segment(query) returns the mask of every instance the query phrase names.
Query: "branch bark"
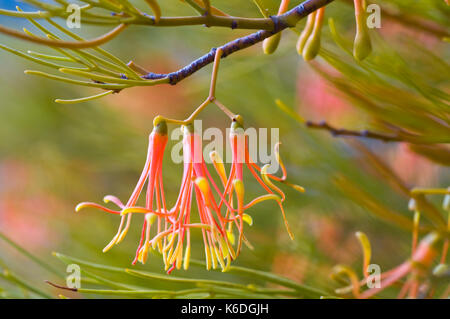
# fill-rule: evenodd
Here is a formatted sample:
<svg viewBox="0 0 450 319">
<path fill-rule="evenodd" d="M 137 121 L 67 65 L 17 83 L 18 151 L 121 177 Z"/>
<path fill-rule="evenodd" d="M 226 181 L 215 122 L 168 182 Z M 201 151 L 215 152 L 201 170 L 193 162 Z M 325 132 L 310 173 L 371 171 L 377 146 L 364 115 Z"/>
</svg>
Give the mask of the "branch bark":
<svg viewBox="0 0 450 319">
<path fill-rule="evenodd" d="M 334 1 L 335 0 L 309 0 L 295 7 L 284 14 L 277 16 L 271 16 L 270 19 L 260 19 L 263 20 L 271 20 L 273 24 L 272 30 L 260 30 L 252 34 L 234 40 L 220 47 L 223 53 L 221 58 L 224 58 L 233 53 L 249 47 L 257 43 L 261 42 L 265 39 L 290 27 L 294 27 L 300 20 L 316 10 Z M 218 48 L 213 48 L 210 52 L 195 60 L 188 65 L 172 73 L 164 74 L 150 72 L 142 77 L 146 79 L 155 79 L 168 78 L 170 84 L 174 85 L 214 61 L 215 53 Z M 231 26 L 229 27 L 233 28 L 233 21 L 231 21 Z M 223 19 L 227 17 L 219 17 Z"/>
</svg>

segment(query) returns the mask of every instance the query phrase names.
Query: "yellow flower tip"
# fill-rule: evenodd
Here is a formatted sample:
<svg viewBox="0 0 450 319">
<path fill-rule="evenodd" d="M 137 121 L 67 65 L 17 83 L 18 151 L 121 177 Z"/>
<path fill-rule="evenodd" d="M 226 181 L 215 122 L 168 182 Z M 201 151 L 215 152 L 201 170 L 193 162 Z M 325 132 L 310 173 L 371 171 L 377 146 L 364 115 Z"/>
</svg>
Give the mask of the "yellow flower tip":
<svg viewBox="0 0 450 319">
<path fill-rule="evenodd" d="M 102 252 L 105 253 L 111 249 L 113 245 L 107 245 L 107 246 L 103 248 Z"/>
<path fill-rule="evenodd" d="M 228 246 L 226 242 L 222 236 L 221 237 L 220 235 L 219 240 L 220 249 L 222 253 L 224 258 L 228 258 L 230 255 L 228 250 Z"/>
<path fill-rule="evenodd" d="M 194 182 L 197 186 L 203 195 L 205 202 L 207 206 L 210 206 L 210 187 L 208 182 L 206 178 L 204 177 L 197 177 L 194 181 Z"/>
<path fill-rule="evenodd" d="M 295 240 L 295 236 L 294 235 L 290 230 L 289 228 L 288 230 L 288 234 L 291 240 Z"/>
<path fill-rule="evenodd" d="M 299 192 L 303 193 L 305 192 L 305 188 L 299 185 L 294 184 L 293 183 L 292 188 Z"/>
<path fill-rule="evenodd" d="M 243 202 L 244 198 L 244 196 L 245 190 L 243 181 L 239 179 L 234 179 L 233 182 L 233 186 L 238 197 L 238 200 L 242 202 Z"/>
<path fill-rule="evenodd" d="M 111 249 L 116 243 L 117 241 L 118 235 L 116 235 L 111 241 L 108 245 L 103 248 L 102 252 L 105 253 Z"/>
<path fill-rule="evenodd" d="M 244 221 L 250 226 L 254 225 L 253 224 L 253 220 L 251 216 L 247 214 L 244 213 L 242 219 L 243 217 L 243 221 Z"/>
<path fill-rule="evenodd" d="M 222 159 L 220 155 L 216 150 L 210 152 L 209 156 L 212 162 L 214 167 L 219 175 L 220 178 L 223 184 L 225 185 L 227 180 L 226 172 L 224 164 Z"/>
<path fill-rule="evenodd" d="M 209 270 L 211 269 L 211 257 L 209 249 L 209 247 L 207 244 L 205 247 L 205 255 L 206 265 L 206 269 Z"/>
<path fill-rule="evenodd" d="M 129 229 L 129 227 L 125 227 L 121 233 L 120 234 L 115 244 L 117 244 L 121 243 L 127 234 Z"/>
<path fill-rule="evenodd" d="M 232 231 L 228 231 L 226 232 L 228 240 L 233 246 L 235 243 L 235 236 L 233 232 Z"/>
<path fill-rule="evenodd" d="M 149 245 L 148 242 L 140 249 L 138 257 L 138 261 L 142 263 L 143 264 L 145 264 L 148 258 Z"/>
<path fill-rule="evenodd" d="M 104 197 L 103 200 L 104 203 L 109 203 L 110 201 L 108 195 Z"/>
<path fill-rule="evenodd" d="M 75 208 L 75 212 L 79 212 L 80 210 L 89 206 L 89 204 L 85 202 L 81 202 L 83 203 L 79 203 Z"/>
<path fill-rule="evenodd" d="M 190 258 L 190 246 L 187 246 L 185 252 L 183 264 L 183 268 L 184 270 L 188 270 L 189 266 Z"/>
<path fill-rule="evenodd" d="M 371 257 L 371 245 L 369 240 L 366 234 L 360 231 L 356 231 L 355 235 L 359 241 L 363 251 L 364 257 L 364 267 L 367 267 L 370 261 Z"/>
</svg>

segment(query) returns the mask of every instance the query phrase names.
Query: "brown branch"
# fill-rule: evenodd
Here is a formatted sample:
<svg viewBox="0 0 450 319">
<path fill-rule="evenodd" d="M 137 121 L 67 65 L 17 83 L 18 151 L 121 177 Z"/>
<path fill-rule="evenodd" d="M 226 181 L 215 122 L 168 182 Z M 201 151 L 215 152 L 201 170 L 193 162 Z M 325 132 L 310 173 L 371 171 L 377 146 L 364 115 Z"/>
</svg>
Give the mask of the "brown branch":
<svg viewBox="0 0 450 319">
<path fill-rule="evenodd" d="M 224 58 L 233 53 L 255 45 L 255 44 L 263 41 L 263 40 L 288 28 L 293 27 L 303 18 L 320 8 L 330 3 L 335 0 L 308 0 L 279 16 L 271 16 L 274 25 L 273 30 L 261 30 L 246 36 L 234 40 L 223 45 L 219 49 L 223 51 L 222 58 Z M 202 68 L 214 61 L 215 54 L 217 49 L 213 48 L 211 51 L 190 63 L 190 64 L 172 73 L 164 74 L 150 72 L 142 77 L 146 79 L 155 79 L 168 78 L 170 84 L 175 85 L 180 81 L 188 77 Z"/>
<path fill-rule="evenodd" d="M 340 128 L 336 128 L 330 125 L 325 121 L 321 121 L 317 123 L 310 121 L 306 121 L 305 124 L 308 128 L 317 129 L 327 130 L 333 136 L 349 136 L 367 138 L 373 139 L 380 140 L 384 142 L 397 142 L 404 141 L 399 137 L 394 135 L 390 135 L 379 133 L 373 132 L 366 130 L 359 131 Z"/>
</svg>

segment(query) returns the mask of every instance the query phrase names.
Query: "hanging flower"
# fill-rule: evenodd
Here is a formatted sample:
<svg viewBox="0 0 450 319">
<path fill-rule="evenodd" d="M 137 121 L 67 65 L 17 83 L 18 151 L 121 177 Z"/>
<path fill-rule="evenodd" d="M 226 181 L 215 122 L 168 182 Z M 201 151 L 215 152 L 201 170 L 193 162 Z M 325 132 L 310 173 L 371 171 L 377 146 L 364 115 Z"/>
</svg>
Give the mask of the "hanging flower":
<svg viewBox="0 0 450 319">
<path fill-rule="evenodd" d="M 133 263 L 140 262 L 145 263 L 151 249 L 157 249 L 162 255 L 166 270 L 169 274 L 175 269 L 188 269 L 191 252 L 191 229 L 198 228 L 202 231 L 207 269 L 221 267 L 223 271 L 227 270 L 233 260 L 238 256 L 243 242 L 252 248 L 244 235 L 243 223 L 253 224 L 252 218 L 244 211 L 258 203 L 267 200 L 275 200 L 281 209 L 289 235 L 293 238 L 286 219 L 282 203 L 285 199 L 285 194 L 271 180 L 280 181 L 302 192 L 302 187 L 286 182 L 286 169 L 280 158 L 277 144 L 275 150 L 277 159 L 283 171 L 283 177 L 277 177 L 267 173 L 267 165 L 261 168 L 250 159 L 241 116 L 236 116 L 233 121 L 230 138 L 232 149 L 232 161 L 230 173 L 228 177 L 222 160 L 217 152 L 211 152 L 210 157 L 222 183 L 222 190 L 216 183 L 207 168 L 203 155 L 201 136 L 195 132 L 192 124 L 183 126 L 183 154 L 184 168 L 178 197 L 172 209 L 167 208 L 163 187 L 162 170 L 163 153 L 167 143 L 167 123 L 158 116 L 154 121 L 154 129 L 149 138 L 149 145 L 147 160 L 137 185 L 125 206 L 116 196 L 106 195 L 103 201 L 116 203 L 120 210 L 114 210 L 95 203 L 86 202 L 78 204 L 76 211 L 86 207 L 97 208 L 109 213 L 122 215 L 117 233 L 103 251 L 105 252 L 123 240 L 130 226 L 132 215 L 136 213 L 145 214 L 140 240 Z M 268 193 L 254 199 L 245 206 L 244 201 L 244 185 L 243 168 L 244 162 L 255 178 Z M 136 205 L 147 180 L 146 207 L 140 207 Z M 191 210 L 193 195 L 197 204 L 198 222 L 192 222 Z M 239 236 L 236 251 L 233 247 L 235 240 L 233 225 L 238 229 Z M 151 230 L 156 223 L 156 233 L 152 235 Z M 261 172 L 261 178 L 256 172 Z M 236 204 L 233 198 L 235 194 Z"/>
<path fill-rule="evenodd" d="M 226 235 L 225 227 L 226 221 L 221 214 L 211 189 L 211 184 L 220 197 L 222 194 L 212 178 L 207 168 L 203 157 L 201 137 L 195 132 L 192 125 L 183 126 L 183 148 L 184 170 L 179 195 L 174 206 L 166 215 L 166 228 L 150 240 L 145 242 L 153 246 L 162 245 L 161 251 L 166 269 L 169 273 L 175 268 L 180 269 L 183 264 L 184 269 L 188 269 L 189 265 L 191 244 L 190 243 L 190 228 L 201 228 L 205 249 L 206 269 L 216 268 L 219 263 L 224 271 L 236 255 Z M 193 194 L 195 194 L 200 223 L 191 223 L 191 207 Z M 131 207 L 126 209 L 123 213 L 139 212 L 149 214 L 153 212 L 147 208 Z"/>
<path fill-rule="evenodd" d="M 116 196 L 108 195 L 103 198 L 105 203 L 112 202 L 118 206 L 121 210 L 114 210 L 95 203 L 85 202 L 78 204 L 75 210 L 78 212 L 82 209 L 88 207 L 97 208 L 109 213 L 121 215 L 121 218 L 117 233 L 110 242 L 103 250 L 104 253 L 123 240 L 127 233 L 131 224 L 132 214 L 127 214 L 125 210 L 136 205 L 145 184 L 147 180 L 146 208 L 149 212 L 144 221 L 140 243 L 133 264 L 138 261 L 145 262 L 148 250 L 148 246 L 143 246 L 144 239 L 149 233 L 152 223 L 157 219 L 158 234 L 161 230 L 163 217 L 167 212 L 165 198 L 163 189 L 162 170 L 162 164 L 164 152 L 168 140 L 167 133 L 167 126 L 166 122 L 157 117 L 154 122 L 154 128 L 152 132 L 149 136 L 149 143 L 147 157 L 145 165 L 138 182 L 130 197 L 125 205 Z M 156 210 L 153 210 L 154 202 L 156 198 Z"/>
<path fill-rule="evenodd" d="M 244 213 L 245 210 L 260 202 L 267 200 L 275 200 L 278 204 L 281 210 L 287 231 L 292 240 L 294 238 L 287 221 L 282 203 L 285 199 L 285 194 L 270 180 L 276 180 L 286 184 L 301 192 L 305 191 L 302 187 L 290 183 L 286 181 L 286 171 L 279 155 L 279 144 L 275 146 L 276 157 L 281 167 L 283 174 L 281 178 L 267 173 L 268 164 L 261 168 L 250 158 L 248 147 L 248 141 L 245 135 L 242 116 L 236 115 L 232 121 L 230 133 L 230 139 L 232 155 L 232 164 L 230 172 L 219 207 L 219 210 L 224 202 L 227 207 L 226 219 L 230 220 L 234 220 L 239 232 L 239 238 L 237 248 L 237 256 L 240 252 L 243 241 L 249 245 L 243 234 L 243 222 L 245 221 L 251 225 L 252 221 L 251 217 Z M 246 205 L 244 203 L 244 197 L 245 191 L 243 173 L 244 162 L 257 182 L 266 190 L 267 194 L 260 196 L 256 198 Z M 237 201 L 237 209 L 233 209 L 233 193 L 235 193 Z M 229 237 L 233 238 L 232 231 L 232 224 L 230 223 L 228 231 Z M 257 174 L 257 170 L 261 173 L 261 177 Z M 228 196 L 228 201 L 224 198 Z"/>
</svg>

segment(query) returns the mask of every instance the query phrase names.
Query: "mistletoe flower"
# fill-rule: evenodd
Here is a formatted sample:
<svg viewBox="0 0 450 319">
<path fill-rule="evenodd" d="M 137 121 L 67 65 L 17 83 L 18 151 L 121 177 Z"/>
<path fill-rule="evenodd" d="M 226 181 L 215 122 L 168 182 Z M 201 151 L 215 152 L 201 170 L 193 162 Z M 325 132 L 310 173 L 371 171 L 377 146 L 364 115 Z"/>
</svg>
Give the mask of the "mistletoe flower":
<svg viewBox="0 0 450 319">
<path fill-rule="evenodd" d="M 149 143 L 147 157 L 145 165 L 138 182 L 130 197 L 125 205 L 116 196 L 108 195 L 103 198 L 105 203 L 112 202 L 118 206 L 121 210 L 113 210 L 98 204 L 89 202 L 84 202 L 77 205 L 76 210 L 77 212 L 83 208 L 90 207 L 97 208 L 109 213 L 121 215 L 121 219 L 117 233 L 110 242 L 102 251 L 106 252 L 116 244 L 120 243 L 126 235 L 129 229 L 131 222 L 132 214 L 126 211 L 135 206 L 143 189 L 144 185 L 147 180 L 146 208 L 148 212 L 144 221 L 141 238 L 135 260 L 133 262 L 134 265 L 138 261 L 145 262 L 148 246 L 143 247 L 144 236 L 149 235 L 150 227 L 157 217 L 158 221 L 158 232 L 161 231 L 163 217 L 167 214 L 162 177 L 162 164 L 164 151 L 168 140 L 166 122 L 157 117 L 154 122 L 154 128 L 152 132 L 149 136 Z M 156 197 L 156 210 L 153 210 L 154 202 Z"/>
<path fill-rule="evenodd" d="M 161 251 L 166 269 L 169 273 L 175 268 L 180 269 L 183 264 L 183 269 L 188 269 L 189 265 L 191 244 L 190 239 L 190 229 L 195 228 L 201 228 L 205 249 L 206 269 L 216 268 L 219 263 L 224 271 L 230 264 L 231 260 L 235 258 L 234 250 L 226 235 L 226 220 L 221 214 L 212 190 L 213 187 L 218 195 L 223 195 L 209 173 L 203 157 L 201 136 L 194 132 L 192 125 L 185 125 L 183 129 L 183 152 L 184 168 L 182 180 L 178 197 L 174 207 L 165 214 L 166 228 L 147 242 L 153 246 L 162 245 Z M 192 196 L 195 195 L 200 223 L 191 223 Z M 130 207 L 122 213 L 137 212 L 150 214 L 153 212 L 147 208 L 135 207 Z"/>
<path fill-rule="evenodd" d="M 252 223 L 251 217 L 244 213 L 245 210 L 260 202 L 267 200 L 275 200 L 278 204 L 282 213 L 286 228 L 289 235 L 292 240 L 294 238 L 287 221 L 282 203 L 285 199 L 285 195 L 279 188 L 275 186 L 271 180 L 276 180 L 286 184 L 301 192 L 305 191 L 302 187 L 290 183 L 286 181 L 286 171 L 279 155 L 279 144 L 275 147 L 276 157 L 283 171 L 283 176 L 280 178 L 267 173 L 268 164 L 261 168 L 250 159 L 248 147 L 248 141 L 245 135 L 243 127 L 243 120 L 241 116 L 236 115 L 232 122 L 230 134 L 230 139 L 232 155 L 232 164 L 230 172 L 221 201 L 219 208 L 225 203 L 227 210 L 226 217 L 228 221 L 234 221 L 239 231 L 239 237 L 237 249 L 237 254 L 239 254 L 243 242 L 247 243 L 243 234 L 243 222 L 246 221 L 250 224 Z M 244 205 L 244 197 L 245 191 L 243 173 L 244 162 L 258 183 L 266 190 L 267 194 L 261 196 L 256 198 L 246 205 Z M 233 193 L 236 193 L 237 209 L 233 209 Z M 228 231 L 229 237 L 234 238 L 232 234 L 232 223 Z M 261 173 L 261 177 L 257 174 L 257 170 Z M 221 169 L 217 172 L 222 175 Z M 228 196 L 228 201 L 224 198 Z"/>
</svg>

